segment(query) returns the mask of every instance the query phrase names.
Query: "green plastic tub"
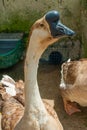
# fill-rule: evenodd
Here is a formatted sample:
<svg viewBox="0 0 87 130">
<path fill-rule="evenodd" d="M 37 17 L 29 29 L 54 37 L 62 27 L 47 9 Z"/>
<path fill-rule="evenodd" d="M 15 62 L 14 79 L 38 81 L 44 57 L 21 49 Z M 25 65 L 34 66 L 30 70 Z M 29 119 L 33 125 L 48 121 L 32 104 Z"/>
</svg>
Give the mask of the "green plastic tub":
<svg viewBox="0 0 87 130">
<path fill-rule="evenodd" d="M 17 33 L 19 34 L 15 33 L 17 34 L 2 34 L 4 35 L 0 34 L 0 69 L 6 68 L 10 67 L 15 64 L 20 60 L 23 55 L 24 47 L 22 40 L 22 36 L 24 35 Z"/>
</svg>

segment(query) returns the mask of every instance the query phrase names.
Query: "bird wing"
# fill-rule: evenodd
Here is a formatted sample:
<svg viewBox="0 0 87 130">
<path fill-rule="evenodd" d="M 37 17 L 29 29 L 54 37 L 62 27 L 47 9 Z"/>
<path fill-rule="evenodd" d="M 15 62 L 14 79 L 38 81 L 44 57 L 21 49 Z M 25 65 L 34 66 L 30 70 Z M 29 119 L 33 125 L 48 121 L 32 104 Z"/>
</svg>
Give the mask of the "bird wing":
<svg viewBox="0 0 87 130">
<path fill-rule="evenodd" d="M 9 97 L 9 100 L 3 102 L 2 109 L 1 114 L 2 112 L 2 129 L 5 130 L 13 130 L 15 126 L 19 121 L 22 117 L 24 112 L 24 108 L 18 101 L 11 97 L 10 99 Z"/>
</svg>

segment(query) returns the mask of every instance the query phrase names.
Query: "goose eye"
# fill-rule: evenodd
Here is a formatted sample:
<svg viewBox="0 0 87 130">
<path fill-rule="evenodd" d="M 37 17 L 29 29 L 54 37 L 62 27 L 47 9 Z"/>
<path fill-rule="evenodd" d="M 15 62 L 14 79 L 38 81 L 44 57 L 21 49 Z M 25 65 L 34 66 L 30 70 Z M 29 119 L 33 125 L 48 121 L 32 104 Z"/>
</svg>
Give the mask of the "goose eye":
<svg viewBox="0 0 87 130">
<path fill-rule="evenodd" d="M 41 22 L 40 27 L 44 27 L 44 23 L 43 25 Z"/>
</svg>

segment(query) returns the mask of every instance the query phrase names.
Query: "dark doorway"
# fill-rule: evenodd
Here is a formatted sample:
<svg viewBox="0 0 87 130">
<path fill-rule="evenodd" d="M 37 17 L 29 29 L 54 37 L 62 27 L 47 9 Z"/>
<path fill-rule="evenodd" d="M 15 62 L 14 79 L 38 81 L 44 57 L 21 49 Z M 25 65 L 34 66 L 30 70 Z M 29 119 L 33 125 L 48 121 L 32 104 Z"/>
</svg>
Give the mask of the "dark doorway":
<svg viewBox="0 0 87 130">
<path fill-rule="evenodd" d="M 61 53 L 57 51 L 54 51 L 50 53 L 49 58 L 49 62 L 52 64 L 61 64 L 62 60 L 62 54 Z"/>
</svg>

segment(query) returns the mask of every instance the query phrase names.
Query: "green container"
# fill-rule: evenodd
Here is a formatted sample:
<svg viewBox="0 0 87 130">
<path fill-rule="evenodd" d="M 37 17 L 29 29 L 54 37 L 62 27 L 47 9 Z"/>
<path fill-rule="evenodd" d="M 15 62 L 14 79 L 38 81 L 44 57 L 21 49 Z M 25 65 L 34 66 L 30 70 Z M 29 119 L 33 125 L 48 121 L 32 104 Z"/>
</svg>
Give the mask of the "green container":
<svg viewBox="0 0 87 130">
<path fill-rule="evenodd" d="M 15 64 L 20 60 L 23 55 L 24 50 L 24 46 L 22 40 L 22 35 L 19 35 L 19 32 L 18 35 L 17 33 L 15 37 L 15 34 L 5 34 L 1 36 L 0 34 L 0 69 L 6 68 L 10 67 Z"/>
</svg>

